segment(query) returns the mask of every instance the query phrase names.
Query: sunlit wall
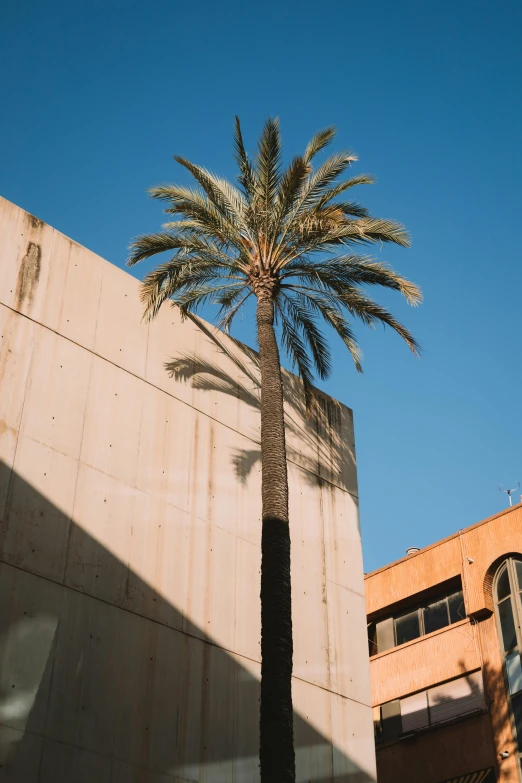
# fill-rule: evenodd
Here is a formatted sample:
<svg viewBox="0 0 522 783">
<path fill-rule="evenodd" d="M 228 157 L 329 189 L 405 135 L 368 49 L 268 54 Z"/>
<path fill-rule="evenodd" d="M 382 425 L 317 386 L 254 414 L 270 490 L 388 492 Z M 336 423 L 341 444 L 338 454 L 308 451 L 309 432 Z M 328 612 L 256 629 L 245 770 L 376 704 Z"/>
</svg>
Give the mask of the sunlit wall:
<svg viewBox="0 0 522 783">
<path fill-rule="evenodd" d="M 258 781 L 260 475 L 257 355 L 218 333 L 206 323 L 180 322 L 176 312 L 166 306 L 152 325 L 143 325 L 136 280 L 9 202 L 0 201 L 0 780 L 22 783 L 130 783 L 169 783 L 173 781 Z M 291 515 L 294 641 L 295 645 L 293 690 L 298 781 L 370 783 L 375 769 L 352 416 L 349 409 L 324 396 L 319 415 L 307 421 L 297 380 L 285 373 L 285 384 Z"/>
</svg>

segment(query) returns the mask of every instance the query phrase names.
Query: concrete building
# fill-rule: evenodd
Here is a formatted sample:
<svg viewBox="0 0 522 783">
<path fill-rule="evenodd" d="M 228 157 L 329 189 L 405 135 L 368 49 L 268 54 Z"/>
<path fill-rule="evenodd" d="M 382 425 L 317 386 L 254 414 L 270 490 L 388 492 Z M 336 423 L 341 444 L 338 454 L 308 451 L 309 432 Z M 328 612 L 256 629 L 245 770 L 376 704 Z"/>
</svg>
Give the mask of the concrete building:
<svg viewBox="0 0 522 783">
<path fill-rule="evenodd" d="M 201 322 L 180 321 L 176 312 L 166 306 L 152 325 L 142 324 L 137 280 L 10 203 L 0 199 L 0 781 L 22 783 L 244 783 L 258 780 L 260 497 L 258 372 L 256 354 Z M 324 395 L 318 417 L 307 421 L 298 382 L 285 372 L 285 385 L 291 513 L 293 604 L 295 649 L 293 690 L 298 781 L 364 783 L 376 780 L 352 413 Z"/>
<path fill-rule="evenodd" d="M 522 671 L 520 653 L 522 649 L 522 505 L 518 505 L 421 550 L 409 550 L 409 556 L 366 576 L 367 614 L 371 661 L 371 676 L 379 783 L 491 783 L 497 780 L 507 783 L 521 783 L 520 759 L 522 748 Z"/>
</svg>

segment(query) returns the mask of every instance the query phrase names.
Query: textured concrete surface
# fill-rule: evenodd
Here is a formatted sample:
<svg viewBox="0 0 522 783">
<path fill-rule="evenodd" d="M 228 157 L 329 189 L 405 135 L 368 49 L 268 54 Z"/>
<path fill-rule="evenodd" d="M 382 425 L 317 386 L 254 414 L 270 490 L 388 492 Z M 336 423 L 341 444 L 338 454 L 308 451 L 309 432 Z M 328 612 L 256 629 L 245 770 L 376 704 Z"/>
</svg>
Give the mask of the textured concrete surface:
<svg viewBox="0 0 522 783">
<path fill-rule="evenodd" d="M 176 312 L 166 306 L 152 325 L 142 325 L 136 280 L 9 202 L 0 202 L 0 781 L 36 782 L 167 783 L 174 781 L 257 781 L 259 650 L 260 486 L 258 374 L 255 353 L 220 334 L 206 323 L 181 322 Z M 293 684 L 298 780 L 366 783 L 374 779 L 375 767 L 352 417 L 349 409 L 324 396 L 320 415 L 307 421 L 297 379 L 285 372 L 285 389 L 290 487 L 295 655 Z"/>
</svg>

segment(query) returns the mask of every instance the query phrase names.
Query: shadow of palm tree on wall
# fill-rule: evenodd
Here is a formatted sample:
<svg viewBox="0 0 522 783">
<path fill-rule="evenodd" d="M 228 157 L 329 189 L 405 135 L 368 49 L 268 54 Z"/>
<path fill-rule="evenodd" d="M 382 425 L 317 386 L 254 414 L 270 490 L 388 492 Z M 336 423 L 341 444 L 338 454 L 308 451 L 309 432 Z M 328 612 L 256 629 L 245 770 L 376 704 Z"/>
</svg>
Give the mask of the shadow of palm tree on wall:
<svg viewBox="0 0 522 783">
<path fill-rule="evenodd" d="M 399 743 L 377 747 L 377 759 L 378 779 L 380 783 L 393 783 L 397 780 L 413 780 L 421 777 L 427 783 L 453 783 L 475 773 L 477 783 L 495 783 L 498 767 L 497 750 L 493 736 L 510 736 L 511 726 L 502 669 L 485 662 L 481 669 L 470 672 L 464 660 L 459 660 L 458 664 L 461 676 L 441 686 L 436 686 L 426 693 L 426 706 L 423 710 L 409 714 L 410 724 L 419 726 L 418 730 L 405 732 Z M 496 709 L 493 714 L 490 707 L 494 701 Z"/>
<path fill-rule="evenodd" d="M 351 412 L 337 401 L 317 390 L 314 411 L 308 416 L 305 406 L 301 382 L 296 376 L 284 371 L 283 375 L 288 459 L 298 464 L 304 469 L 306 480 L 315 487 L 325 479 L 349 491 L 355 490 L 348 477 L 354 470 L 355 460 Z M 186 383 L 190 382 L 193 388 L 202 391 L 217 392 L 240 400 L 260 412 L 260 391 L 259 357 L 257 352 L 235 339 L 210 326 L 196 316 L 190 315 L 191 319 L 219 352 L 226 355 L 239 371 L 239 378 L 233 378 L 216 363 L 206 359 L 195 353 L 184 353 L 172 358 L 164 366 L 170 377 Z M 261 459 L 260 447 L 238 450 L 231 456 L 237 478 L 244 483 L 253 468 Z M 258 432 L 252 434 L 252 439 L 258 441 L 260 436 Z M 349 454 L 350 464 L 345 463 Z"/>
<path fill-rule="evenodd" d="M 488 662 L 484 662 L 481 669 L 473 672 L 468 671 L 464 660 L 459 660 L 458 665 L 461 672 L 460 680 L 464 681 L 469 692 L 459 697 L 454 697 L 438 694 L 433 700 L 434 704 L 441 706 L 447 704 L 455 708 L 455 712 L 460 716 L 477 712 L 491 712 L 491 704 L 496 703 L 495 717 L 491 715 L 492 720 L 496 721 L 492 728 L 497 736 L 511 733 L 511 722 L 508 704 L 508 698 L 502 665 L 497 668 Z M 469 711 L 465 710 L 468 705 L 470 707 Z"/>
</svg>

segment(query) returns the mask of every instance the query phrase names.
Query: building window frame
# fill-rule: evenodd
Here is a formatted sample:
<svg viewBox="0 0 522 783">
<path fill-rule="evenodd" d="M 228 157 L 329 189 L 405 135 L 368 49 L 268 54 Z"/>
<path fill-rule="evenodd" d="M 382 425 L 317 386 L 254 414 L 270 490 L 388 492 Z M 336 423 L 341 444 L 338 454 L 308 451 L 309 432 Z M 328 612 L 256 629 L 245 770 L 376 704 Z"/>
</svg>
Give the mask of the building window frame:
<svg viewBox="0 0 522 783">
<path fill-rule="evenodd" d="M 522 780 L 522 555 L 513 555 L 504 559 L 497 569 L 493 583 L 493 594 L 498 641 L 502 657 L 502 669 L 515 751 L 518 761 L 517 769 L 519 780 Z M 507 583 L 510 592 L 505 593 Z"/>
<path fill-rule="evenodd" d="M 450 626 L 464 619 L 467 617 L 462 587 L 459 589 L 430 601 L 426 601 L 415 609 L 409 611 L 407 610 L 399 615 L 394 616 L 395 642 L 397 647 L 413 640 Z M 400 642 L 397 626 L 397 621 L 416 613 L 419 631 L 419 635 Z M 437 626 L 435 622 L 431 619 L 432 627 L 427 623 L 428 611 L 445 604 L 445 611 L 447 622 Z M 459 606 L 455 608 L 455 599 L 450 606 L 450 599 L 454 599 L 458 596 L 460 596 Z"/>
<path fill-rule="evenodd" d="M 370 657 L 385 651 L 399 647 L 409 642 L 448 627 L 467 618 L 467 614 L 462 586 L 456 589 L 430 598 L 397 612 L 386 618 L 368 623 L 368 636 Z M 439 625 L 429 616 L 428 612 L 436 607 L 440 612 L 441 605 L 445 605 L 445 613 L 447 621 Z M 416 626 L 418 633 L 409 636 L 404 630 L 408 621 L 411 626 Z M 384 635 L 380 636 L 378 626 L 383 629 L 387 638 L 384 642 Z M 387 628 L 382 628 L 386 622 Z"/>
<path fill-rule="evenodd" d="M 405 696 L 398 697 L 373 708 L 375 741 L 377 745 L 395 742 L 409 736 L 469 718 L 488 709 L 484 684 L 483 670 L 480 668 Z"/>
</svg>

